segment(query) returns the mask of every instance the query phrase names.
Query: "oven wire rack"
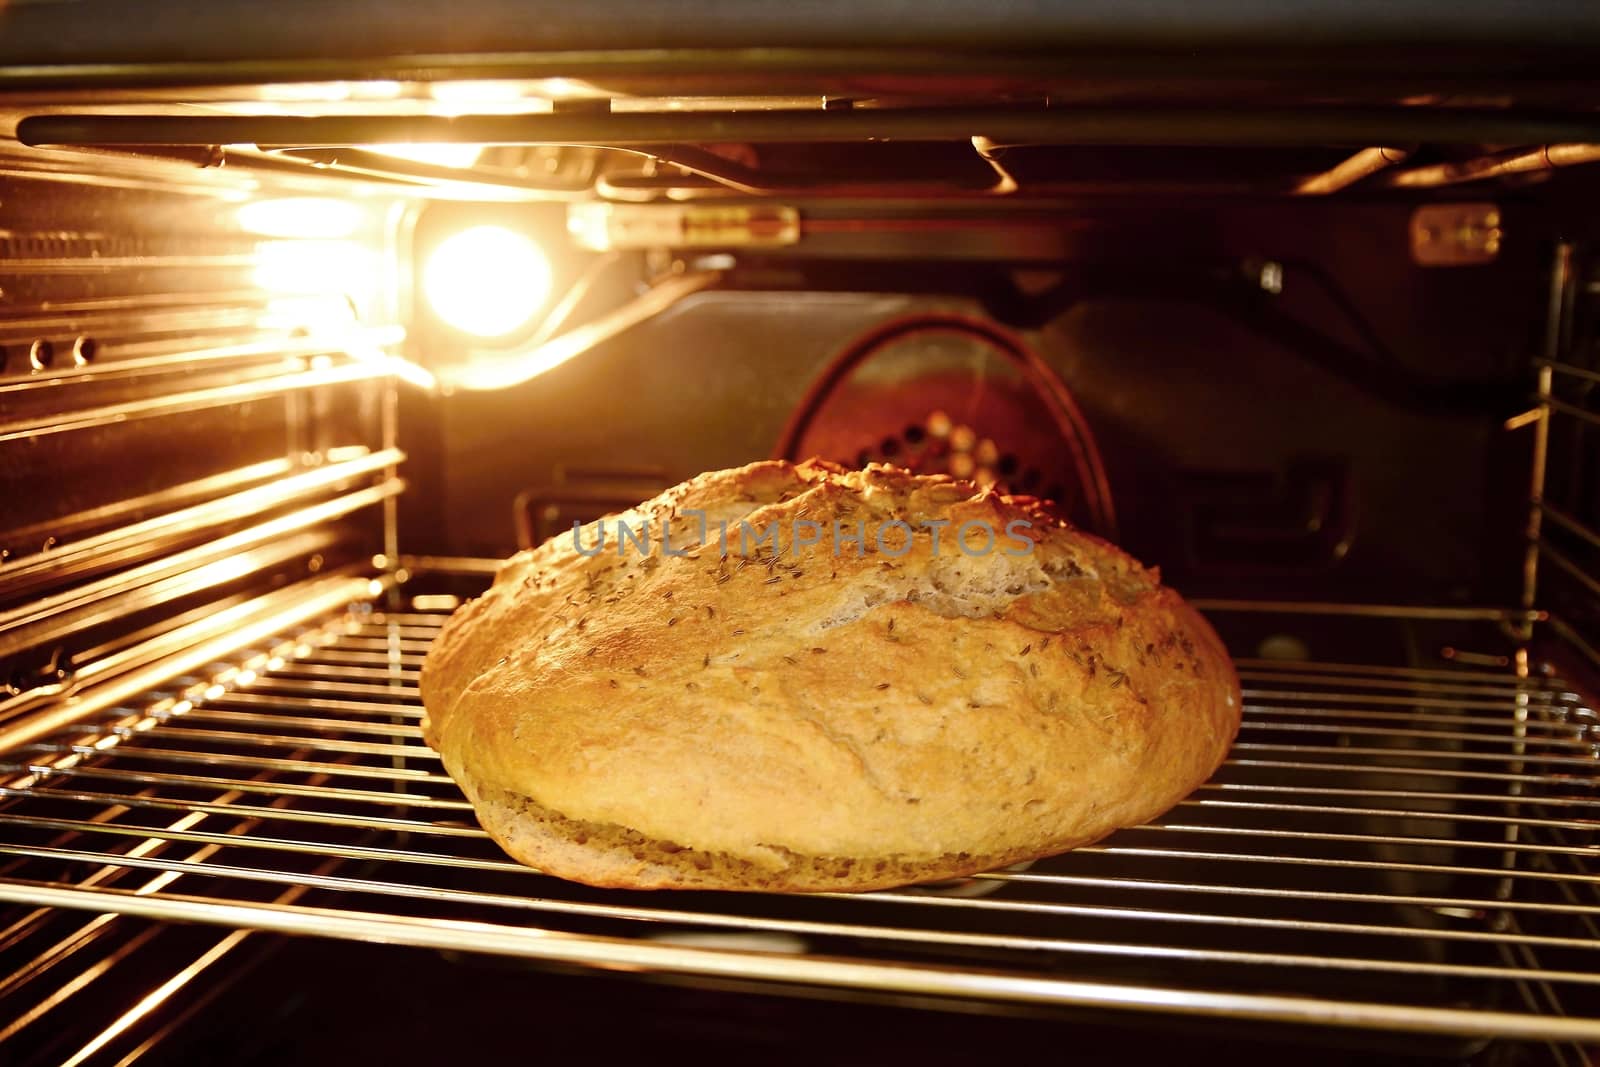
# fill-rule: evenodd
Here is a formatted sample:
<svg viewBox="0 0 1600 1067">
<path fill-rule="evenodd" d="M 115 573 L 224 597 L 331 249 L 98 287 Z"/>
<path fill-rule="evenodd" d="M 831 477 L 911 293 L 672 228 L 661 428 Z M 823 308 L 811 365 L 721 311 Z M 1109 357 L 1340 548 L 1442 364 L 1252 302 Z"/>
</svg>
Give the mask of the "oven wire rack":
<svg viewBox="0 0 1600 1067">
<path fill-rule="evenodd" d="M 1600 754 L 1595 713 L 1557 677 L 1520 678 L 1510 670 L 1237 659 L 1247 705 L 1238 744 L 1218 776 L 1161 819 L 1060 857 L 951 884 L 863 894 L 780 895 L 601 891 L 560 881 L 513 863 L 488 840 L 419 733 L 418 667 L 445 614 L 357 604 L 316 626 L 278 634 L 224 663 L 0 756 L 0 902 L 22 906 L 8 937 L 47 907 L 638 971 L 1062 1009 L 1118 1009 L 1451 1035 L 1600 1043 Z"/>
</svg>

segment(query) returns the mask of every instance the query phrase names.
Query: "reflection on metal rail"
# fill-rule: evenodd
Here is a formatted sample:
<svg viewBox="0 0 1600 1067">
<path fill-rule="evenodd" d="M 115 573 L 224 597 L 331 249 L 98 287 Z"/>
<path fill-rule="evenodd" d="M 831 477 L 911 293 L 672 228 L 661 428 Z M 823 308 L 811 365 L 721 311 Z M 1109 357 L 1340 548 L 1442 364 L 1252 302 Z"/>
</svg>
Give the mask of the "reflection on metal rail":
<svg viewBox="0 0 1600 1067">
<path fill-rule="evenodd" d="M 1595 667 L 1600 668 L 1600 648 L 1598 648 L 1558 615 L 1552 615 L 1549 621 L 1553 631 L 1588 660 Z"/>
<path fill-rule="evenodd" d="M 1593 547 L 1600 549 L 1600 534 L 1561 509 L 1544 500 L 1540 506 L 1545 517 L 1553 520 L 1560 526 L 1586 542 Z"/>
<path fill-rule="evenodd" d="M 80 673 L 76 688 L 69 687 L 59 694 L 62 703 L 13 722 L 0 723 L 0 753 L 4 753 L 127 700 L 175 676 L 203 666 L 266 637 L 380 593 L 388 585 L 385 579 L 350 576 L 332 576 L 268 595 L 151 640 L 151 656 L 132 657 L 136 667 L 104 680 L 91 667 Z"/>
<path fill-rule="evenodd" d="M 1499 621 L 1538 621 L 1544 618 L 1543 611 L 1492 607 L 1362 604 L 1320 602 L 1194 598 L 1188 602 L 1198 610 L 1205 612 L 1236 612 L 1302 614 L 1426 620 Z"/>
<path fill-rule="evenodd" d="M 333 520 L 398 495 L 405 483 L 392 478 L 382 484 L 354 491 L 295 511 L 201 545 L 0 613 L 0 657 L 49 641 L 103 621 L 118 618 L 186 594 L 210 588 L 295 558 L 321 551 L 338 540 L 338 530 L 327 525 Z"/>
<path fill-rule="evenodd" d="M 1545 399 L 1544 403 L 1553 411 L 1575 418 L 1592 425 L 1600 425 L 1600 415 L 1565 401 L 1553 397 Z"/>
<path fill-rule="evenodd" d="M 287 457 L 268 460 L 136 496 L 122 498 L 114 502 L 6 530 L 8 544 L 25 544 L 53 537 L 60 541 L 69 541 L 82 530 L 106 527 L 133 516 L 150 514 L 201 500 L 254 483 L 260 483 L 292 473 L 296 464 Z"/>
<path fill-rule="evenodd" d="M 1590 575 L 1567 555 L 1556 548 L 1545 539 L 1542 538 L 1536 542 L 1541 558 L 1555 564 L 1561 570 L 1595 596 L 1600 597 L 1600 580 Z"/>
<path fill-rule="evenodd" d="M 246 576 L 325 551 L 340 539 L 334 529 L 294 530 L 266 538 L 260 543 L 219 554 L 211 554 L 209 545 L 30 602 L 0 615 L 0 656 L 7 657 L 27 648 L 43 646 L 100 625 L 209 589 L 221 587 Z"/>
<path fill-rule="evenodd" d="M 67 366 L 35 373 L 24 379 L 0 382 L 0 396 L 14 395 L 76 382 L 98 382 L 190 370 L 197 364 L 214 365 L 279 357 L 286 359 L 323 355 L 331 350 L 326 337 L 303 338 L 278 338 L 266 341 L 245 342 L 198 349 L 188 348 L 178 351 L 78 366 Z M 385 348 L 404 340 L 405 331 L 399 326 L 346 328 L 338 336 L 351 347 L 364 350 Z M 38 336 L 36 326 L 30 336 Z"/>
<path fill-rule="evenodd" d="M 1593 370 L 1577 366 L 1554 359 L 1542 359 L 1535 362 L 1536 367 L 1548 367 L 1557 373 L 1585 381 L 1600 383 L 1600 371 Z"/>
<path fill-rule="evenodd" d="M 388 377 L 395 370 L 385 362 L 354 361 L 337 365 L 239 383 L 177 392 L 114 404 L 88 408 L 63 414 L 59 412 L 0 424 L 0 442 L 38 438 L 47 435 L 119 423 L 134 419 L 185 413 L 330 385 Z"/>
<path fill-rule="evenodd" d="M 160 515 L 101 534 L 0 563 L 0 589 L 15 596 L 48 580 L 52 582 L 143 558 L 181 535 L 188 537 L 198 532 L 234 522 L 322 493 L 363 476 L 376 474 L 404 459 L 402 452 L 391 449 L 334 462 L 296 474 L 287 474 L 275 481 Z"/>
</svg>

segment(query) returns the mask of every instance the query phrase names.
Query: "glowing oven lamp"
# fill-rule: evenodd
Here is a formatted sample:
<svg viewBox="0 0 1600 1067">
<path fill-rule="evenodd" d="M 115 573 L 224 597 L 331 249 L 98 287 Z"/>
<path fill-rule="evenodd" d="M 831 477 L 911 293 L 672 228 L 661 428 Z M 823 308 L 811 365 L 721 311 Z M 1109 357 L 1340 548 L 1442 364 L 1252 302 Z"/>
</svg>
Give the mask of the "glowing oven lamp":
<svg viewBox="0 0 1600 1067">
<path fill-rule="evenodd" d="M 426 263 L 422 281 L 427 299 L 440 318 L 454 328 L 481 337 L 501 337 L 525 325 L 548 300 L 552 279 L 550 263 L 538 246 L 527 237 L 500 226 L 483 225 L 454 234 L 440 244 Z"/>
</svg>

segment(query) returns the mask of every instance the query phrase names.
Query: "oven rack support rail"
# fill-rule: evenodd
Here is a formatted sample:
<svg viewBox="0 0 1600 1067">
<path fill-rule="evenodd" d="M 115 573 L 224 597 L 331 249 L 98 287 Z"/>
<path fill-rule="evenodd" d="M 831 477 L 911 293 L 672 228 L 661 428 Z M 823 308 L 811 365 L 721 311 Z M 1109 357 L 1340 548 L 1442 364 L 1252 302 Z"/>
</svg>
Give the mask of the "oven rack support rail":
<svg viewBox="0 0 1600 1067">
<path fill-rule="evenodd" d="M 0 757 L 0 902 L 636 971 L 1068 1009 L 1108 1009 L 1561 1043 L 1600 1042 L 1600 768 L 1590 707 L 1559 678 L 1463 666 L 1438 669 L 1239 658 L 1247 709 L 1238 745 L 1218 776 L 1162 819 L 1029 869 L 994 872 L 951 887 L 793 897 L 746 894 L 633 894 L 576 887 L 512 863 L 490 842 L 418 733 L 417 670 L 445 614 L 359 604 L 264 637 L 207 669 L 141 694 Z M 1303 606 L 1378 628 L 1413 618 L 1516 621 L 1494 609 Z M 1211 612 L 1260 610 L 1261 605 L 1216 601 Z"/>
</svg>

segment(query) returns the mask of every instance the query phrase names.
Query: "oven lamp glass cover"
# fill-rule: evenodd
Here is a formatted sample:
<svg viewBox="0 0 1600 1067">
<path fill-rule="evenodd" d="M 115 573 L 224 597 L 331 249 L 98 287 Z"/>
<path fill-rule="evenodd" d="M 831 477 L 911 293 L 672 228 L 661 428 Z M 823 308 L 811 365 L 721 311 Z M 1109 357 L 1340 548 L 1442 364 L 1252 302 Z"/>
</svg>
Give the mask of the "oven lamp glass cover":
<svg viewBox="0 0 1600 1067">
<path fill-rule="evenodd" d="M 505 336 L 524 326 L 547 302 L 553 280 L 549 259 L 530 238 L 504 227 L 484 224 L 453 234 L 438 245 L 424 267 L 423 290 L 434 312 L 448 325 L 468 334 L 488 338 Z"/>
</svg>

